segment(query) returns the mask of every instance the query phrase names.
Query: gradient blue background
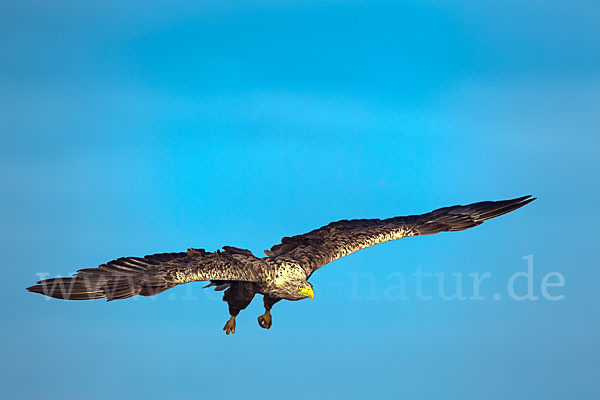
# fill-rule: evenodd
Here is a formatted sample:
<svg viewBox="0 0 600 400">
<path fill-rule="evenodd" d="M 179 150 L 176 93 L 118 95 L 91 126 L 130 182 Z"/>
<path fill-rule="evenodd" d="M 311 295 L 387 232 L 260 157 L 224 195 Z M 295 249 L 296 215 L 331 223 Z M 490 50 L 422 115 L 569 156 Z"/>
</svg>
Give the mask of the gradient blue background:
<svg viewBox="0 0 600 400">
<path fill-rule="evenodd" d="M 492 399 L 596 399 L 600 394 L 597 245 L 600 102 L 600 8 L 595 1 L 479 1 L 331 2 L 40 1 L 3 1 L 0 10 L 1 252 L 2 256 L 0 397 L 8 399 L 259 398 L 312 399 L 337 398 Z M 25 291 L 39 272 L 65 275 L 124 255 L 139 255 L 197 247 L 213 250 L 229 244 L 261 253 L 286 235 L 302 233 L 337 219 L 393 216 L 427 211 L 452 204 L 514 197 L 534 193 L 540 200 L 516 212 L 465 232 L 407 239 L 371 248 L 331 264 L 313 276 L 316 300 L 276 305 L 272 330 L 259 329 L 255 319 L 263 311 L 260 297 L 239 316 L 237 334 L 227 337 L 220 331 L 228 316 L 218 294 L 200 289 L 202 283 L 179 287 L 158 296 L 110 303 L 49 301 Z M 417 301 L 410 279 L 405 302 L 384 297 L 391 284 L 390 274 L 400 271 L 409 278 L 419 265 L 426 271 L 464 274 L 490 272 L 493 276 L 482 284 L 483 301 L 443 301 L 430 286 L 431 301 Z M 508 277 L 528 266 L 522 256 L 534 255 L 535 296 L 544 275 L 554 270 L 565 276 L 565 287 L 550 290 L 564 300 L 513 301 L 505 295 Z"/>
</svg>

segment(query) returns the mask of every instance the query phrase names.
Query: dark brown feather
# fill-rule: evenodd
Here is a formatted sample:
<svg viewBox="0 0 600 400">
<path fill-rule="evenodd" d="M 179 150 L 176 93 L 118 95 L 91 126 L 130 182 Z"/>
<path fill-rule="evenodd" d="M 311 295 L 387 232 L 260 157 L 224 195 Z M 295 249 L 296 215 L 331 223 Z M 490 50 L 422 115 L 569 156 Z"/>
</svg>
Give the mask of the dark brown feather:
<svg viewBox="0 0 600 400">
<path fill-rule="evenodd" d="M 219 279 L 224 282 L 240 281 L 252 281 L 256 276 L 251 268 L 244 268 L 244 263 L 235 258 L 239 257 L 252 260 L 257 260 L 248 250 L 226 247 L 224 252 L 209 253 L 201 249 L 190 249 L 186 252 L 155 254 L 142 257 L 123 257 L 101 265 L 97 268 L 80 269 L 72 278 L 56 278 L 40 281 L 37 285 L 27 288 L 31 292 L 43 294 L 51 297 L 70 300 L 81 300 L 105 298 L 109 301 L 131 297 L 136 295 L 153 296 L 179 284 L 199 280 Z"/>
<path fill-rule="evenodd" d="M 425 214 L 397 217 L 386 219 L 371 219 L 341 220 L 304 234 L 291 237 L 284 237 L 281 243 L 264 252 L 268 257 L 279 257 L 296 260 L 303 266 L 309 275 L 317 269 L 335 260 L 359 250 L 384 242 L 408 236 L 428 235 L 443 232 L 459 231 L 471 228 L 481 224 L 486 220 L 511 212 L 535 200 L 529 196 L 502 201 L 486 201 L 463 206 L 444 207 Z"/>
</svg>

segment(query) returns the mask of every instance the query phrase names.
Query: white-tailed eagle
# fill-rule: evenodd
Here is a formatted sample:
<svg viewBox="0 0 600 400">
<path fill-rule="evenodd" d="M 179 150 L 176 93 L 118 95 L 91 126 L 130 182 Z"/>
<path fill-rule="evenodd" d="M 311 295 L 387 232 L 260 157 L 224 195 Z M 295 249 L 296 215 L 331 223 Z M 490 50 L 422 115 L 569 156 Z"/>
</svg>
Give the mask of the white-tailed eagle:
<svg viewBox="0 0 600 400">
<path fill-rule="evenodd" d="M 406 237 L 465 230 L 478 225 L 487 220 L 515 210 L 535 200 L 530 195 L 510 200 L 477 202 L 469 205 L 441 208 L 425 214 L 397 217 L 386 219 L 362 219 L 337 221 L 305 234 L 283 238 L 282 242 L 265 251 L 266 257 L 256 257 L 248 250 L 227 246 L 223 247 L 223 251 L 207 252 L 202 249 L 190 249 L 186 252 L 157 254 L 142 257 L 126 257 L 111 261 L 96 268 L 81 269 L 71 278 L 55 278 L 41 281 L 26 290 L 57 298 L 71 300 L 84 300 L 105 298 L 109 301 L 128 298 L 136 295 L 149 296 L 155 295 L 180 284 L 199 281 L 211 281 L 206 287 L 214 286 L 216 290 L 225 290 L 223 298 L 229 305 L 230 318 L 223 329 L 227 334 L 235 332 L 235 317 L 248 306 L 256 294 L 264 295 L 265 314 L 257 318 L 260 326 L 269 330 L 272 323 L 270 310 L 275 303 L 281 300 L 298 300 L 314 297 L 313 286 L 307 281 L 314 271 L 331 262 L 359 250 L 384 242 Z"/>
</svg>

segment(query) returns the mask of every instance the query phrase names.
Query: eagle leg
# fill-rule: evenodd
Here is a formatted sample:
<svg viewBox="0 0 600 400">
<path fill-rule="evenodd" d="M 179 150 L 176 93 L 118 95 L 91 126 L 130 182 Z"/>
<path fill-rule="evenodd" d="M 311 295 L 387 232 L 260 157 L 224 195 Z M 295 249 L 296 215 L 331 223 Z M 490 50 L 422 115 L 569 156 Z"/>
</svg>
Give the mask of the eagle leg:
<svg viewBox="0 0 600 400">
<path fill-rule="evenodd" d="M 235 332 L 236 323 L 235 320 L 235 316 L 231 316 L 230 318 L 225 325 L 223 329 L 228 336 L 230 332 L 231 333 L 234 334 Z"/>
<path fill-rule="evenodd" d="M 235 333 L 235 317 L 250 304 L 255 295 L 254 284 L 250 282 L 233 282 L 229 288 L 224 293 L 223 300 L 227 302 L 229 307 L 230 318 L 223 329 L 227 335 Z"/>
<path fill-rule="evenodd" d="M 265 295 L 263 299 L 265 309 L 265 313 L 258 317 L 258 321 L 259 325 L 263 328 L 268 329 L 272 326 L 272 316 L 270 311 L 274 304 L 282 299 L 272 297 Z"/>
</svg>

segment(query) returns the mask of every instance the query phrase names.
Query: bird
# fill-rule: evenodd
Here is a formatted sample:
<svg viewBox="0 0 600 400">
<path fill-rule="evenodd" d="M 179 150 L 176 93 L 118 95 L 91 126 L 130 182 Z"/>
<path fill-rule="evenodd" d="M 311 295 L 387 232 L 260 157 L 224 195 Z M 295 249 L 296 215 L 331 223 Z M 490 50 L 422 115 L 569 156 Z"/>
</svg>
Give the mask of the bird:
<svg viewBox="0 0 600 400">
<path fill-rule="evenodd" d="M 129 298 L 136 295 L 153 296 L 178 285 L 201 281 L 209 282 L 204 288 L 214 287 L 216 291 L 224 291 L 223 301 L 227 302 L 230 316 L 223 329 L 228 336 L 236 332 L 236 316 L 252 302 L 256 294 L 263 295 L 265 313 L 257 318 L 259 326 L 268 330 L 272 325 L 271 308 L 281 300 L 296 301 L 309 298 L 314 300 L 314 287 L 308 280 L 315 271 L 337 259 L 374 245 L 407 237 L 465 230 L 480 225 L 485 221 L 513 211 L 535 200 L 531 195 L 508 200 L 475 202 L 471 204 L 440 208 L 425 214 L 394 217 L 385 219 L 357 219 L 336 221 L 307 233 L 283 238 L 281 242 L 264 251 L 265 257 L 258 258 L 249 250 L 228 246 L 214 252 L 191 248 L 184 252 L 154 254 L 143 257 L 122 257 L 95 268 L 80 269 L 71 278 L 59 277 L 40 281 L 35 285 L 27 288 L 28 291 L 59 299 L 76 300 L 105 299 L 109 301 Z"/>
</svg>

